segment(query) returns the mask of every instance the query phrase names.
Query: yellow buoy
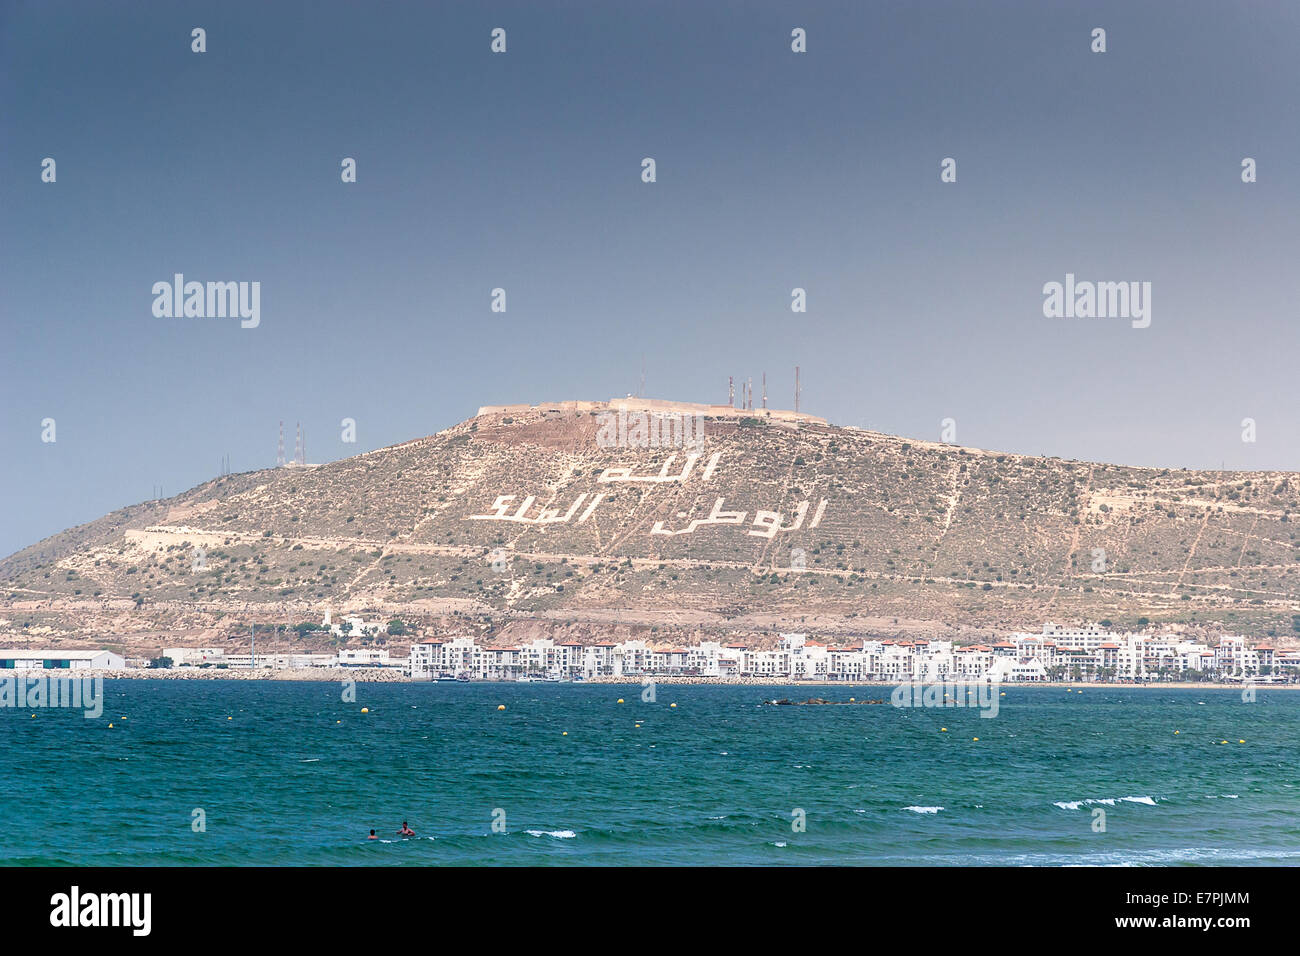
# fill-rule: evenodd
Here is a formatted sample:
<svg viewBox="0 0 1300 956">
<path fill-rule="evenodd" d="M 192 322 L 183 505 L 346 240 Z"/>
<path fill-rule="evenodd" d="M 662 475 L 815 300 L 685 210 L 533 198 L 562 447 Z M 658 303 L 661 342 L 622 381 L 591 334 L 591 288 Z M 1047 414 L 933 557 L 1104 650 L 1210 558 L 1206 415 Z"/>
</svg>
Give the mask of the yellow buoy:
<svg viewBox="0 0 1300 956">
<path fill-rule="evenodd" d="M 568 736 L 567 731 L 562 733 L 563 736 Z"/>
<path fill-rule="evenodd" d="M 979 738 L 974 736 L 973 741 L 979 741 Z"/>
<path fill-rule="evenodd" d="M 624 703 L 624 699 L 620 697 L 617 701 L 618 704 L 622 704 Z"/>
<path fill-rule="evenodd" d="M 1243 739 L 1239 739 L 1239 744 L 1244 744 L 1245 742 L 1245 740 Z"/>
<path fill-rule="evenodd" d="M 1180 732 L 1181 731 L 1175 730 L 1173 734 L 1178 735 Z"/>
<path fill-rule="evenodd" d="M 228 716 L 227 720 L 233 720 L 233 716 Z"/>
<path fill-rule="evenodd" d="M 946 727 L 942 727 L 941 730 L 941 732 L 947 732 L 947 728 Z"/>
<path fill-rule="evenodd" d="M 855 702 L 855 698 L 854 697 L 850 697 L 849 700 L 850 703 L 854 703 Z"/>
<path fill-rule="evenodd" d="M 676 708 L 677 706 L 677 704 L 675 702 L 670 704 L 670 708 Z"/>
<path fill-rule="evenodd" d="M 336 720 L 336 724 L 341 724 L 341 720 Z"/>
<path fill-rule="evenodd" d="M 1225 744 L 1229 743 L 1225 740 L 1223 740 L 1222 739 L 1221 744 Z"/>
<path fill-rule="evenodd" d="M 108 725 L 109 729 L 113 729 L 114 725 L 115 724 L 111 723 Z M 35 716 L 34 714 L 33 717 Z"/>
<path fill-rule="evenodd" d="M 504 704 L 498 706 L 498 711 L 504 711 L 506 708 Z"/>
<path fill-rule="evenodd" d="M 361 713 L 369 713 L 369 712 L 368 708 L 363 707 L 362 709 L 361 707 Z"/>
<path fill-rule="evenodd" d="M 1001 692 L 1000 696 L 1006 696 L 1006 694 L 1005 692 Z"/>
</svg>

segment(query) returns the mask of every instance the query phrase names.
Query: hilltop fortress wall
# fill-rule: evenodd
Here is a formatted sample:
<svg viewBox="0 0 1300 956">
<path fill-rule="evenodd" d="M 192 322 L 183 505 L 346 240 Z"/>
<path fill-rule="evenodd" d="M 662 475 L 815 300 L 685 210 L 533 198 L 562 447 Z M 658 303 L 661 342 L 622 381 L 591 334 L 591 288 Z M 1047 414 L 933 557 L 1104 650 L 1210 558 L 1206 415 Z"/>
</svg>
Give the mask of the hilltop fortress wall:
<svg viewBox="0 0 1300 956">
<path fill-rule="evenodd" d="M 589 401 L 568 401 L 532 404 L 492 405 L 479 407 L 477 415 L 543 413 L 548 411 L 597 412 L 605 411 L 624 412 L 645 412 L 662 415 L 702 415 L 708 417 L 739 418 L 766 418 L 781 421 L 824 425 L 829 423 L 823 418 L 788 410 L 761 408 L 745 409 L 727 405 L 681 402 L 628 396 L 603 402 Z"/>
</svg>

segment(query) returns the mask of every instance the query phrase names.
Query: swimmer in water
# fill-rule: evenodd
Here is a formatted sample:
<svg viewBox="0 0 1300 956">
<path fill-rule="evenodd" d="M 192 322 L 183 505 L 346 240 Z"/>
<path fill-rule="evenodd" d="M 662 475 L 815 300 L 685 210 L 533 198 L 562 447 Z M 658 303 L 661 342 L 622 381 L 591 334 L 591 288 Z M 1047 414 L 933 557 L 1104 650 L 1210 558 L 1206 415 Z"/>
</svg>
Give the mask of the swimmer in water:
<svg viewBox="0 0 1300 956">
<path fill-rule="evenodd" d="M 405 837 L 414 836 L 415 832 L 411 829 L 409 827 L 406 821 L 403 821 L 402 828 L 397 833 Z"/>
<path fill-rule="evenodd" d="M 374 840 L 378 839 L 375 830 L 371 828 L 368 840 Z"/>
</svg>

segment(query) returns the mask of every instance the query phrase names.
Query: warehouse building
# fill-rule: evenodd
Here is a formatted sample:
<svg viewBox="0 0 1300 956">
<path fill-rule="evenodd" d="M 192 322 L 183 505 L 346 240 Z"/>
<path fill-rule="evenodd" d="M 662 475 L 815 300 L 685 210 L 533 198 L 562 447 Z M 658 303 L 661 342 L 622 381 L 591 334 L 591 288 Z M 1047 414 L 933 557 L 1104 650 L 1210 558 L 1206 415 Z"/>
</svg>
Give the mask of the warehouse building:
<svg viewBox="0 0 1300 956">
<path fill-rule="evenodd" d="M 0 671 L 65 670 L 125 670 L 125 658 L 108 650 L 58 650 L 0 649 Z"/>
</svg>

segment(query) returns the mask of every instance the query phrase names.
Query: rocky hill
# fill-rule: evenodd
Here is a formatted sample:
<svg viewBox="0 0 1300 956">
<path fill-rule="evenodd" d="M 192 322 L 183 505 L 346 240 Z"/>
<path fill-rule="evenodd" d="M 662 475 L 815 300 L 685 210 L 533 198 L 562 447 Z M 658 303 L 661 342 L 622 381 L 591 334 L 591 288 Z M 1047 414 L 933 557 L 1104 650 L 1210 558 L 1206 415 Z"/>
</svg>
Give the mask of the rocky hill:
<svg viewBox="0 0 1300 956">
<path fill-rule="evenodd" d="M 1053 620 L 1108 620 L 1131 627 L 1143 619 L 1289 639 L 1300 624 L 1300 474 L 1152 469 L 1014 455 L 913 440 L 829 424 L 809 416 L 628 400 L 619 404 L 574 402 L 483 409 L 477 417 L 435 435 L 319 466 L 292 466 L 221 477 L 173 498 L 127 508 L 40 542 L 0 562 L 0 643 L 116 642 L 124 647 L 208 641 L 246 631 L 248 626 L 319 621 L 326 610 L 405 620 L 418 627 L 515 639 L 527 633 L 593 639 L 639 632 L 669 640 L 807 630 L 831 639 L 892 633 L 973 638 Z"/>
</svg>

